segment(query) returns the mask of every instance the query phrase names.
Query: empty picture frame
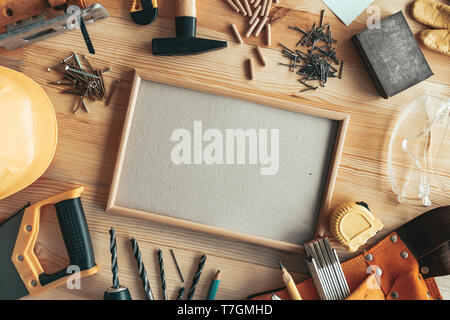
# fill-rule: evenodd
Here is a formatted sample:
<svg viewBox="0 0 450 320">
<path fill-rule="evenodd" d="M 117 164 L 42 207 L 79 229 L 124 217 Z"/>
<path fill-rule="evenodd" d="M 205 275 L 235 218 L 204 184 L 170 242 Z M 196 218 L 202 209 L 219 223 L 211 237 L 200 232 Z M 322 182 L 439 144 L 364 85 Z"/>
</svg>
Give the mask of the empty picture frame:
<svg viewBox="0 0 450 320">
<path fill-rule="evenodd" d="M 235 90 L 219 84 L 199 82 L 191 79 L 182 79 L 168 75 L 136 71 L 107 206 L 107 212 L 140 218 L 246 242 L 294 252 L 302 252 L 302 244 L 315 236 L 323 234 L 329 217 L 330 205 L 350 115 L 300 105 L 292 99 L 280 99 Z M 238 137 L 230 146 L 228 132 L 235 133 L 241 128 L 248 136 L 238 144 Z M 221 140 L 214 152 L 206 153 L 207 146 L 216 140 Z M 239 151 L 238 147 L 246 149 L 238 165 Z M 207 158 L 208 154 L 216 157 L 213 165 Z M 186 149 L 175 148 L 183 143 Z M 213 131 L 216 135 L 208 137 Z"/>
</svg>

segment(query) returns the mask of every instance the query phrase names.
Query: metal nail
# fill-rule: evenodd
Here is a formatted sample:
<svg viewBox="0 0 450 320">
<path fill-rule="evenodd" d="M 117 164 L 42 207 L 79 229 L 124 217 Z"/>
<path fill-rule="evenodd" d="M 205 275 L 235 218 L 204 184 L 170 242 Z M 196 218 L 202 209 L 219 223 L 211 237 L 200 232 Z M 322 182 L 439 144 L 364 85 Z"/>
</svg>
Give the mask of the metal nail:
<svg viewBox="0 0 450 320">
<path fill-rule="evenodd" d="M 110 93 L 106 102 L 106 106 L 110 106 L 109 105 L 120 83 L 120 80 L 115 80 L 112 86 Z"/>
</svg>

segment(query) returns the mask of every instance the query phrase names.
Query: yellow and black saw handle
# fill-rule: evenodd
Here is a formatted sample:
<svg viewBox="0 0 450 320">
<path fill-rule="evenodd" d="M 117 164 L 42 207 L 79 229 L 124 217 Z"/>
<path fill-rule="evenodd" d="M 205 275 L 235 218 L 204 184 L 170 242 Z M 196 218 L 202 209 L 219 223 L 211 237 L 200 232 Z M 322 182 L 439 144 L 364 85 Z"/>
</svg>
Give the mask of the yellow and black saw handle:
<svg viewBox="0 0 450 320">
<path fill-rule="evenodd" d="M 36 295 L 56 287 L 65 283 L 74 273 L 79 271 L 80 278 L 98 273 L 99 268 L 95 262 L 94 253 L 90 236 L 84 212 L 81 201 L 81 195 L 85 187 L 80 187 L 52 197 L 29 207 L 25 209 L 21 224 L 13 252 L 12 260 L 27 289 L 31 295 Z M 39 231 L 41 208 L 46 205 L 51 205 L 55 206 L 59 224 L 71 265 L 53 274 L 46 274 L 39 260 L 34 251 L 34 249 Z"/>
</svg>

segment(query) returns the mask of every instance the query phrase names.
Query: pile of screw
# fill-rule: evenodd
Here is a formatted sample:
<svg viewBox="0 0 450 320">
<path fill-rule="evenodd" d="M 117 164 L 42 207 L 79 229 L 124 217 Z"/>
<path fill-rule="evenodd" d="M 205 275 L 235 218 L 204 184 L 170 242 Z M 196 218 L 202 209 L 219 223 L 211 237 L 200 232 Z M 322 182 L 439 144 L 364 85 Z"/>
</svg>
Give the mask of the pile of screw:
<svg viewBox="0 0 450 320">
<path fill-rule="evenodd" d="M 322 11 L 319 27 L 317 27 L 315 23 L 310 31 L 306 32 L 297 27 L 288 27 L 299 32 L 303 35 L 295 47 L 306 46 L 308 49 L 307 54 L 297 49 L 292 50 L 280 43 L 280 45 L 283 49 L 282 52 L 283 56 L 291 60 L 291 64 L 279 63 L 282 65 L 289 66 L 290 70 L 302 76 L 299 82 L 307 87 L 299 92 L 303 92 L 318 89 L 318 86 L 307 83 L 311 81 L 318 81 L 323 88 L 328 78 L 337 78 L 341 79 L 342 75 L 343 61 L 341 63 L 339 71 L 331 64 L 339 65 L 339 61 L 336 56 L 335 49 L 332 45 L 338 41 L 333 39 L 329 23 L 322 25 L 324 11 Z"/>
<path fill-rule="evenodd" d="M 60 73 L 63 75 L 64 79 L 56 81 L 54 84 L 61 85 L 65 85 L 71 87 L 62 91 L 64 93 L 77 95 L 81 98 L 72 111 L 76 114 L 81 106 L 87 112 L 89 112 L 86 103 L 87 97 L 93 101 L 99 100 L 104 101 L 108 106 L 120 81 L 118 80 L 115 81 L 109 95 L 107 95 L 103 75 L 108 72 L 111 68 L 106 68 L 102 70 L 94 69 L 88 60 L 86 56 L 82 56 L 87 69 L 84 69 L 79 57 L 78 53 L 74 53 L 68 57 L 55 66 L 48 68 L 48 71 L 55 71 Z"/>
</svg>

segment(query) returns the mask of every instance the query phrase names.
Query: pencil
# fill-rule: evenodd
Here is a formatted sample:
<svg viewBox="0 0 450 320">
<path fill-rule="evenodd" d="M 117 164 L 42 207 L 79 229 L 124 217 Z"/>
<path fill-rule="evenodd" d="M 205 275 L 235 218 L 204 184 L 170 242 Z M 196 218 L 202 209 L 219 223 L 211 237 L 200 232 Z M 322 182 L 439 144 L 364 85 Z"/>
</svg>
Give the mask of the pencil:
<svg viewBox="0 0 450 320">
<path fill-rule="evenodd" d="M 290 295 L 292 300 L 302 300 L 302 298 L 291 275 L 289 274 L 280 261 L 278 261 L 278 263 L 282 272 L 283 276 L 283 280 Z"/>
<path fill-rule="evenodd" d="M 207 296 L 207 300 L 215 300 L 215 297 L 219 287 L 220 281 L 220 270 L 218 270 L 212 282 Z"/>
</svg>

